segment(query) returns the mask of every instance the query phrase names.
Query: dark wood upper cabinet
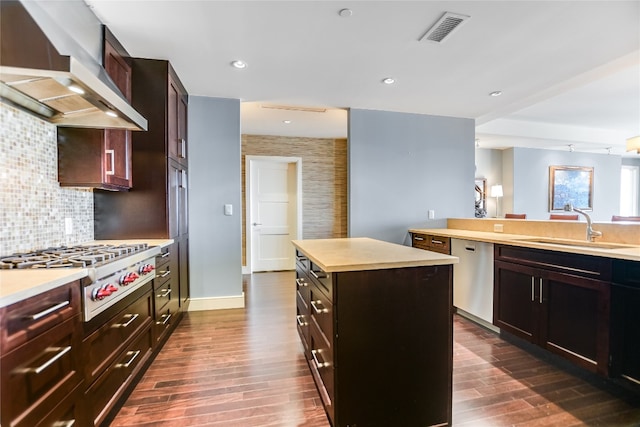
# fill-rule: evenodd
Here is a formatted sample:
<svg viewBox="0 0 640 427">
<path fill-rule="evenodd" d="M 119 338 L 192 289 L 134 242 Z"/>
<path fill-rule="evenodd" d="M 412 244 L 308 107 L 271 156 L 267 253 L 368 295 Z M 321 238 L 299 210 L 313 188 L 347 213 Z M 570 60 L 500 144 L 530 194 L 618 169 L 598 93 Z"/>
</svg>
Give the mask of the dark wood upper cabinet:
<svg viewBox="0 0 640 427">
<path fill-rule="evenodd" d="M 58 132 L 58 157 L 59 181 L 61 186 L 84 186 L 112 190 L 129 190 L 132 186 L 132 146 L 132 136 L 130 130 L 70 128 L 59 127 Z M 104 68 L 124 97 L 131 103 L 132 70 L 129 61 L 129 54 L 108 29 L 103 27 L 104 31 L 103 38 L 104 42 L 103 57 Z"/>
</svg>

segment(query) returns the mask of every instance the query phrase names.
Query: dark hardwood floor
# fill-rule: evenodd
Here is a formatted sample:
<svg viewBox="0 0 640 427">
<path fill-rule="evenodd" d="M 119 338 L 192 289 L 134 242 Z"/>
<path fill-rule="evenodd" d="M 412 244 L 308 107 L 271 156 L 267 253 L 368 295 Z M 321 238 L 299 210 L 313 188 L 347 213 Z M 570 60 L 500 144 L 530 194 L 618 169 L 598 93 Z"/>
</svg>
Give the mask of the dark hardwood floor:
<svg viewBox="0 0 640 427">
<path fill-rule="evenodd" d="M 292 426 L 325 427 L 329 425 L 304 357 L 295 325 L 295 288 L 293 272 L 254 274 L 245 278 L 246 309 L 238 309 L 187 313 L 114 420 L 111 426 Z M 453 425 L 478 427 L 515 426 L 640 426 L 640 396 L 627 393 L 610 385 L 536 357 L 456 314 L 454 324 Z"/>
</svg>

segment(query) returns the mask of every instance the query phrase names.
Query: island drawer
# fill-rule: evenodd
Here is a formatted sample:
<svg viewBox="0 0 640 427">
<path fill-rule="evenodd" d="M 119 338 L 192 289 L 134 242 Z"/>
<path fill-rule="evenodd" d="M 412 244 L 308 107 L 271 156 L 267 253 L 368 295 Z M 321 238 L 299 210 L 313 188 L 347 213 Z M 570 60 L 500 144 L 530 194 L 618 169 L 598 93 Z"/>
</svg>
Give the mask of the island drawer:
<svg viewBox="0 0 640 427">
<path fill-rule="evenodd" d="M 331 347 L 315 324 L 310 324 L 310 335 L 311 357 L 308 361 L 312 374 L 314 377 L 322 400 L 326 410 L 333 422 L 334 420 L 334 404 L 335 388 L 333 351 Z"/>
<path fill-rule="evenodd" d="M 310 286 L 310 305 L 309 310 L 311 319 L 316 322 L 320 330 L 325 336 L 328 341 L 332 343 L 333 325 L 333 306 L 331 302 L 324 293 L 319 291 L 317 286 Z"/>
<path fill-rule="evenodd" d="M 333 297 L 332 281 L 331 274 L 325 272 L 317 265 L 312 261 L 310 261 L 308 272 L 309 277 L 318 287 L 321 291 L 325 293 L 331 301 Z"/>
<path fill-rule="evenodd" d="M 306 301 L 301 297 L 300 293 L 296 293 L 296 325 L 301 339 L 305 349 L 305 353 L 308 359 L 311 355 L 309 347 L 310 343 L 309 332 L 310 317 L 309 308 Z"/>
</svg>

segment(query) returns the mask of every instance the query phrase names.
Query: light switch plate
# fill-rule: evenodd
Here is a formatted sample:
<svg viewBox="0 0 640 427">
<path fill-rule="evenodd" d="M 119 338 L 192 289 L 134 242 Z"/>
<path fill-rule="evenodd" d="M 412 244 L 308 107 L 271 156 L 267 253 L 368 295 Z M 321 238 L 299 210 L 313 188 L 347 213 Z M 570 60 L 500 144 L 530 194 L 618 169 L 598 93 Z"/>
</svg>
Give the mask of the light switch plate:
<svg viewBox="0 0 640 427">
<path fill-rule="evenodd" d="M 225 204 L 224 207 L 224 215 L 229 216 L 231 216 L 233 213 L 233 208 L 231 204 Z"/>
</svg>

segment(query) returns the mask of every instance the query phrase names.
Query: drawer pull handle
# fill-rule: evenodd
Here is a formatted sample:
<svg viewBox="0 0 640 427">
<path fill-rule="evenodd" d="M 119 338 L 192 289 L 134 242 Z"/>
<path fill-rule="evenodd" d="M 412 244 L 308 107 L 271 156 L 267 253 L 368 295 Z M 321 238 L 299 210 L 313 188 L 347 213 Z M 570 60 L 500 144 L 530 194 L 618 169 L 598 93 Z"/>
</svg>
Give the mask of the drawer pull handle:
<svg viewBox="0 0 640 427">
<path fill-rule="evenodd" d="M 329 311 L 328 309 L 324 307 L 318 308 L 317 304 L 322 306 L 322 301 L 320 300 L 314 300 L 316 301 L 311 301 L 311 304 L 315 312 L 318 314 L 328 313 Z"/>
<path fill-rule="evenodd" d="M 543 279 L 541 278 L 539 278 L 540 293 L 539 298 L 539 303 L 542 304 L 543 302 Z"/>
<path fill-rule="evenodd" d="M 320 274 L 320 275 L 313 270 L 309 270 L 312 275 L 317 279 L 327 278 L 326 274 Z"/>
<path fill-rule="evenodd" d="M 161 258 L 165 258 L 169 256 L 170 254 L 170 252 L 167 252 L 161 255 Z"/>
<path fill-rule="evenodd" d="M 531 279 L 531 300 L 532 302 L 535 301 L 534 289 L 535 283 L 535 277 L 532 276 Z"/>
<path fill-rule="evenodd" d="M 73 420 L 61 421 L 53 422 L 52 427 L 71 427 L 75 425 L 75 419 L 71 419 Z"/>
<path fill-rule="evenodd" d="M 432 239 L 431 242 L 431 244 L 442 245 L 444 244 L 444 242 L 439 240 Z"/>
<path fill-rule="evenodd" d="M 66 306 L 70 304 L 70 301 L 65 301 L 60 303 L 59 303 L 47 309 L 33 315 L 26 316 L 26 318 L 34 321 L 46 316 L 56 311 L 61 308 Z"/>
<path fill-rule="evenodd" d="M 171 272 L 169 271 L 171 270 L 166 270 L 165 272 L 161 272 L 162 274 L 157 277 L 162 278 L 169 276 Z"/>
<path fill-rule="evenodd" d="M 304 262 L 308 260 L 308 258 L 303 256 L 298 256 L 297 259 L 299 261 Z"/>
<path fill-rule="evenodd" d="M 161 317 L 165 320 L 159 321 L 157 321 L 156 324 L 161 325 L 166 325 L 169 321 L 172 315 L 170 314 L 163 314 Z"/>
<path fill-rule="evenodd" d="M 16 370 L 19 373 L 31 373 L 40 374 L 46 369 L 53 364 L 71 350 L 71 345 L 66 347 L 50 347 L 44 350 L 47 352 L 57 352 L 54 356 L 41 365 L 35 368 L 25 368 Z"/>
<path fill-rule="evenodd" d="M 106 155 L 111 157 L 111 169 L 109 170 L 105 170 L 105 175 L 109 176 L 111 175 L 115 175 L 115 151 L 112 149 L 108 149 L 110 150 L 105 150 Z"/>
<path fill-rule="evenodd" d="M 308 325 L 308 323 L 303 320 L 304 318 L 304 316 L 302 315 L 297 315 L 296 318 L 297 322 L 300 327 L 303 327 Z"/>
<path fill-rule="evenodd" d="M 307 287 L 308 285 L 308 283 L 304 282 L 303 279 L 299 278 L 296 278 L 296 284 L 300 287 Z"/>
<path fill-rule="evenodd" d="M 426 240 L 422 237 L 414 236 L 414 240 L 419 241 L 423 241 Z"/>
<path fill-rule="evenodd" d="M 115 328 L 125 328 L 132 324 L 139 316 L 138 312 L 135 314 L 126 314 L 125 317 L 129 317 L 128 321 L 124 323 L 118 323 L 113 325 L 112 327 Z"/>
<path fill-rule="evenodd" d="M 162 289 L 161 291 L 165 292 L 161 294 L 157 294 L 157 297 L 160 298 L 164 298 L 168 296 L 171 292 L 171 288 L 167 289 Z"/>
<path fill-rule="evenodd" d="M 317 350 L 312 350 L 311 353 L 312 353 L 312 357 L 317 367 L 317 368 L 321 369 L 322 368 L 328 367 L 330 366 L 328 362 L 320 362 L 318 359 L 317 354 L 321 351 Z"/>
<path fill-rule="evenodd" d="M 124 363 L 120 363 L 115 366 L 118 368 L 127 368 L 131 365 L 141 352 L 142 351 L 138 350 L 136 351 L 129 351 L 125 354 L 128 356 L 132 356 L 131 357 L 128 361 Z"/>
</svg>

